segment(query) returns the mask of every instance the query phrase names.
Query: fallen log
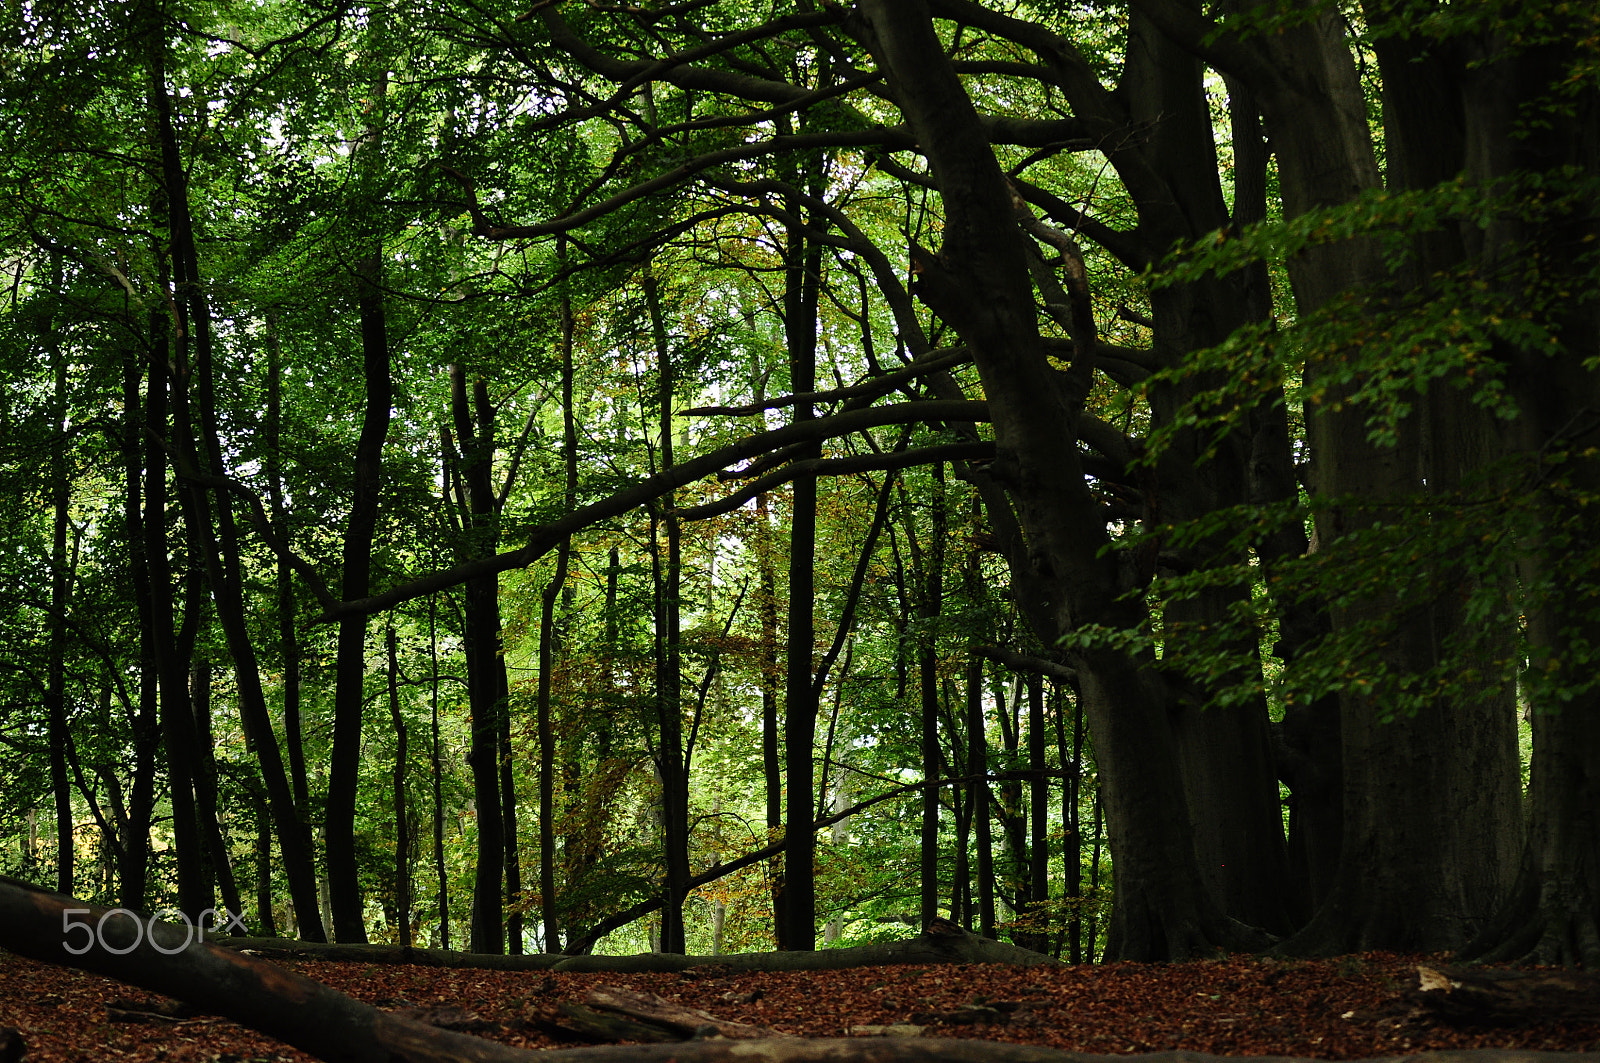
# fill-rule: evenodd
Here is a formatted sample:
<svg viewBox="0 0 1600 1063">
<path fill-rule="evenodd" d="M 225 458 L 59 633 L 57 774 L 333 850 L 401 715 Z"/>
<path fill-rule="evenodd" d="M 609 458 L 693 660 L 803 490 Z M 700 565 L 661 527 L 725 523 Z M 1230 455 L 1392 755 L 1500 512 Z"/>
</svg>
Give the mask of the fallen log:
<svg viewBox="0 0 1600 1063">
<path fill-rule="evenodd" d="M 602 986 L 590 990 L 583 1005 L 564 1002 L 558 1005 L 564 1027 L 592 1040 L 653 1042 L 682 1041 L 712 1037 L 749 1040 L 779 1036 L 769 1028 L 723 1019 L 704 1011 L 675 1004 L 655 994 Z"/>
<path fill-rule="evenodd" d="M 289 939 L 234 936 L 208 933 L 207 940 L 214 944 L 267 959 L 298 959 L 388 965 L 413 965 L 437 967 L 500 970 L 551 970 L 569 957 L 558 954 L 499 955 L 457 952 L 449 950 L 377 944 L 350 944 L 307 942 Z"/>
<path fill-rule="evenodd" d="M 1505 970 L 1448 968 L 1437 969 L 1418 967 L 1418 985 L 1407 993 L 1409 1000 L 1443 1022 L 1455 1025 L 1523 1025 L 1545 1021 L 1600 1022 L 1600 976 L 1568 970 L 1514 971 Z"/>
</svg>

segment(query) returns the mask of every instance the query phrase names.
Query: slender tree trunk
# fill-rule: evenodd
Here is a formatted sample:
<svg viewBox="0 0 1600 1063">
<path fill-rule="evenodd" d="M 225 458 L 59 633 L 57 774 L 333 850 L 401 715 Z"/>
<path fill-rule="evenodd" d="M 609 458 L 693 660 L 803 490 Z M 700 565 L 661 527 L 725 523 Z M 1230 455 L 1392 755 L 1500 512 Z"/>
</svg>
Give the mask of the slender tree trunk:
<svg viewBox="0 0 1600 1063">
<path fill-rule="evenodd" d="M 406 780 L 408 757 L 408 731 L 400 709 L 397 639 L 392 623 L 385 626 L 385 641 L 387 662 L 388 698 L 391 724 L 396 736 L 396 753 L 392 776 L 396 839 L 395 870 L 395 903 L 401 946 L 408 948 L 412 945 L 411 924 L 411 909 L 410 830 L 407 813 Z"/>
<path fill-rule="evenodd" d="M 1027 757 L 1030 776 L 1028 787 L 1028 820 L 1030 832 L 1027 867 L 1030 906 L 1028 912 L 1035 927 L 1026 944 L 1035 951 L 1044 952 L 1048 947 L 1049 935 L 1043 912 L 1048 910 L 1049 894 L 1048 849 L 1049 780 L 1047 775 L 1044 684 L 1042 676 L 1031 672 L 1026 679 L 1028 702 Z"/>
<path fill-rule="evenodd" d="M 44 694 L 50 755 L 49 771 L 55 808 L 57 891 L 72 895 L 75 866 L 74 826 L 67 758 L 69 737 L 65 701 L 65 652 L 68 639 L 69 578 L 67 545 L 69 522 L 70 482 L 67 461 L 67 359 L 57 336 L 53 317 L 44 320 L 41 335 L 53 381 L 50 486 L 53 510 L 47 680 Z M 50 257 L 51 291 L 61 291 L 61 255 L 53 252 Z"/>
<path fill-rule="evenodd" d="M 252 788 L 250 792 L 256 821 L 256 835 L 254 852 L 256 867 L 255 895 L 256 920 L 253 930 L 256 935 L 263 937 L 275 937 L 278 933 L 274 916 L 271 867 L 272 849 L 271 821 L 266 800 Z"/>
<path fill-rule="evenodd" d="M 283 689 L 284 743 L 288 754 L 290 781 L 295 805 L 301 818 L 309 816 L 309 792 L 301 728 L 301 657 L 295 624 L 296 607 L 292 571 L 287 559 L 281 555 L 276 558 L 276 581 L 279 642 L 284 674 Z M 264 340 L 267 357 L 267 408 L 264 429 L 265 457 L 270 515 L 274 532 L 282 542 L 290 541 L 290 529 L 283 496 L 281 448 L 282 398 L 282 354 L 276 314 L 269 312 L 266 318 Z"/>
<path fill-rule="evenodd" d="M 927 785 L 923 786 L 919 860 L 921 884 L 920 921 L 925 926 L 939 915 L 939 789 L 933 783 L 942 775 L 939 730 L 938 625 L 942 607 L 945 524 L 942 466 L 932 468 L 935 488 L 931 508 L 931 530 L 927 550 L 920 550 L 909 510 L 906 516 L 906 535 L 913 562 L 913 580 L 921 584 L 918 605 L 922 630 L 918 639 L 918 682 L 920 693 L 920 740 L 923 777 Z"/>
<path fill-rule="evenodd" d="M 570 536 L 558 547 L 555 573 L 543 592 L 539 646 L 539 673 L 537 697 L 537 724 L 539 747 L 539 807 L 540 899 L 545 953 L 561 952 L 560 923 L 558 918 L 555 864 L 555 809 L 554 788 L 556 749 L 551 714 L 551 696 L 557 637 L 555 626 L 555 603 L 565 587 L 571 550 Z M 561 301 L 562 399 L 563 415 L 563 455 L 565 470 L 565 503 L 568 513 L 576 506 L 577 482 L 577 440 L 573 388 L 574 365 L 573 354 L 574 325 L 569 295 L 563 290 Z"/>
<path fill-rule="evenodd" d="M 794 479 L 790 527 L 788 628 L 786 649 L 785 744 L 786 811 L 785 816 L 784 945 L 791 951 L 813 951 L 816 928 L 814 807 L 816 802 L 813 750 L 818 709 L 815 684 L 814 615 L 817 485 L 815 477 L 802 476 Z M 798 394 L 813 392 L 816 386 L 817 319 L 821 285 L 822 245 L 795 227 L 788 232 L 786 243 L 784 322 L 790 358 L 791 389 Z M 794 424 L 815 418 L 813 404 L 803 401 L 793 406 Z M 821 457 L 820 443 L 797 452 L 796 460 Z"/>
<path fill-rule="evenodd" d="M 977 853 L 976 869 L 978 928 L 979 935 L 990 939 L 995 936 L 994 868 L 991 813 L 992 796 L 988 783 L 988 748 L 983 697 L 984 660 L 973 649 L 969 649 L 966 671 L 965 703 L 967 740 L 965 774 L 974 777 L 969 790 L 969 816 L 973 824 Z M 982 592 L 981 575 L 976 571 L 977 555 L 973 554 L 967 562 L 967 592 L 974 597 Z"/>
<path fill-rule="evenodd" d="M 305 939 L 321 941 L 325 935 L 317 906 L 310 834 L 296 814 L 260 681 L 257 661 L 245 618 L 238 537 L 227 495 L 218 491 L 217 524 L 213 536 L 202 491 L 186 488 L 190 501 L 186 518 L 198 537 L 217 612 L 234 665 L 241 713 L 247 734 L 253 738 L 272 807 L 300 933 Z M 196 356 L 192 374 L 199 391 L 201 432 L 204 443 L 204 464 L 218 472 L 225 468 L 213 404 L 210 311 L 198 270 L 185 174 L 165 86 L 164 49 L 154 48 L 150 64 L 150 95 L 162 161 L 162 183 L 171 232 L 178 328 L 170 364 L 177 375 L 189 373 L 187 351 L 191 337 Z M 177 661 L 169 643 L 158 650 L 164 718 L 169 702 L 187 717 L 186 661 Z M 155 603 L 170 605 L 170 594 L 160 589 L 170 585 L 170 569 L 165 565 L 164 521 L 146 519 Z M 199 467 L 202 463 L 191 434 L 185 390 L 180 386 L 173 389 L 173 437 L 183 461 Z M 163 433 L 152 435 L 153 460 L 146 460 L 149 485 L 163 484 L 159 497 L 147 489 L 152 516 L 165 507 Z M 166 425 L 166 365 L 153 364 L 152 373 L 163 375 L 159 392 L 153 381 L 147 415 L 152 424 Z M 159 643 L 171 639 L 171 608 L 157 608 L 155 629 Z M 156 571 L 159 550 L 161 572 Z"/>
<path fill-rule="evenodd" d="M 139 620 L 138 703 L 130 721 L 133 740 L 134 764 L 118 866 L 120 905 L 139 911 L 145 907 L 150 850 L 149 835 L 155 807 L 156 756 L 160 743 L 158 707 L 159 694 L 150 572 L 147 560 L 142 501 L 144 421 L 140 395 L 141 367 L 136 348 L 130 348 L 125 358 L 123 400 L 124 410 L 125 528 L 134 594 Z"/>
<path fill-rule="evenodd" d="M 498 578 L 492 575 L 466 582 L 464 636 L 467 661 L 471 742 L 468 758 L 472 773 L 478 837 L 471 929 L 471 952 L 501 954 L 505 948 L 501 890 L 504 882 L 506 838 L 498 770 L 502 753 L 499 747 L 500 696 L 505 687 L 498 603 Z M 457 495 L 466 533 L 468 557 L 484 556 L 495 551 L 498 534 L 491 477 L 494 436 L 493 408 L 488 403 L 486 385 L 479 381 L 473 389 L 478 402 L 469 405 L 466 374 L 459 364 L 450 367 L 453 416 L 461 449 L 451 462 L 465 488 L 465 496 Z M 478 409 L 475 426 L 473 405 Z"/>
<path fill-rule="evenodd" d="M 373 236 L 354 267 L 366 403 L 354 457 L 351 510 L 343 541 L 340 592 L 346 601 L 364 598 L 369 591 L 373 549 L 383 477 L 383 454 L 394 398 L 383 288 L 383 250 L 381 237 Z M 363 707 L 365 700 L 367 615 L 343 617 L 339 622 L 335 666 L 334 719 L 324 831 L 327 848 L 327 878 L 336 939 L 341 942 L 367 942 L 355 840 L 355 814 L 358 792 Z M 377 44 L 376 73 L 370 86 L 365 127 L 353 153 L 362 186 L 359 223 L 375 234 L 380 230 L 376 184 L 381 167 L 383 110 L 387 102 L 387 63 L 380 51 L 385 30 L 382 14 L 374 14 L 371 33 Z"/>
<path fill-rule="evenodd" d="M 762 711 L 762 745 L 766 822 L 769 838 L 776 838 L 783 829 L 783 784 L 778 717 L 778 611 L 773 537 L 767 495 L 762 493 L 756 496 L 757 540 L 757 562 L 759 570 L 758 609 L 761 627 L 760 659 Z M 776 944 L 780 951 L 787 949 L 787 928 L 784 918 L 784 882 L 783 857 L 781 853 L 767 862 Z"/>
<path fill-rule="evenodd" d="M 209 882 L 214 880 L 228 912 L 236 915 L 243 914 L 242 900 L 221 826 L 211 707 L 212 666 L 209 660 L 197 658 L 191 664 L 190 703 L 194 714 L 196 737 L 194 781 L 197 818 L 209 864 L 208 887 L 205 907 L 211 907 Z"/>
<path fill-rule="evenodd" d="M 429 595 L 429 644 L 431 732 L 431 772 L 433 791 L 434 831 L 434 857 L 440 926 L 440 949 L 450 949 L 448 882 L 444 846 L 444 814 L 442 794 L 443 778 L 439 716 L 439 683 L 437 629 L 437 595 Z"/>
<path fill-rule="evenodd" d="M 657 694 L 659 741 L 656 757 L 662 788 L 662 821 L 666 871 L 659 951 L 681 954 L 685 949 L 682 907 L 687 894 L 690 871 L 688 857 L 688 762 L 682 729 L 681 594 L 681 528 L 675 513 L 675 492 L 668 492 L 660 501 L 663 513 L 656 523 L 665 534 L 666 556 L 663 565 L 653 529 L 657 594 L 656 620 Z M 658 282 L 647 266 L 643 284 L 659 366 L 658 395 L 658 419 L 660 470 L 665 471 L 674 465 L 672 407 L 675 384 L 670 347 L 661 309 Z"/>
</svg>

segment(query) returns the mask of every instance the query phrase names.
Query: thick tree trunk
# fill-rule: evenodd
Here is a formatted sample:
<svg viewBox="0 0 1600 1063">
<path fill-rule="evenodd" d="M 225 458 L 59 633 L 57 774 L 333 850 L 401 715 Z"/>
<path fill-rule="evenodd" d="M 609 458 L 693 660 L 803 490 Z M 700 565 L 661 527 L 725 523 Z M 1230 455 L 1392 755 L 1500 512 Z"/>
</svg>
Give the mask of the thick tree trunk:
<svg viewBox="0 0 1600 1063">
<path fill-rule="evenodd" d="M 1600 496 L 1600 465 L 1593 446 L 1600 423 L 1600 376 L 1593 367 L 1600 348 L 1600 310 L 1592 300 L 1567 300 L 1563 294 L 1552 313 L 1560 347 L 1552 351 L 1497 347 L 1519 407 L 1519 419 L 1506 429 L 1506 445 L 1529 502 L 1518 574 L 1524 591 L 1529 657 L 1522 687 L 1532 712 L 1533 760 L 1528 799 L 1531 822 L 1517 880 L 1507 903 L 1466 950 L 1474 958 L 1600 967 L 1600 693 L 1593 675 L 1593 648 L 1600 644 L 1600 575 L 1594 563 L 1594 500 Z M 1591 185 L 1565 209 L 1535 220 L 1506 212 L 1484 233 L 1484 274 L 1503 277 L 1510 294 L 1538 303 L 1512 286 L 1524 283 L 1530 263 L 1538 262 L 1545 291 L 1576 290 L 1593 283 L 1593 245 L 1600 233 L 1600 212 L 1591 189 L 1600 169 L 1600 137 L 1595 133 L 1600 95 L 1590 78 L 1563 115 L 1546 110 L 1553 79 L 1577 61 L 1576 48 L 1565 43 L 1522 51 L 1502 38 L 1472 42 L 1473 65 L 1464 83 L 1471 176 L 1485 184 L 1532 172 L 1560 187 L 1577 173 Z"/>
<path fill-rule="evenodd" d="M 996 431 L 995 475 L 1012 490 L 1040 584 L 1048 594 L 1058 630 L 1069 632 L 1088 622 L 1137 627 L 1138 616 L 1117 615 L 1124 587 L 1114 559 L 1100 554 L 1106 539 L 1105 521 L 1088 492 L 1074 436 L 1091 373 L 1089 357 L 1078 357 L 1064 376 L 1049 366 L 1040 343 L 1026 246 L 1013 214 L 1011 195 L 969 99 L 946 59 L 924 4 L 868 1 L 862 7 L 881 67 L 928 160 L 945 207 L 944 247 L 938 257 L 918 251 L 916 261 L 922 298 L 958 330 L 974 352 Z M 1178 764 L 1165 717 L 1171 696 L 1151 678 L 1150 663 L 1106 650 L 1076 654 L 1085 703 L 1108 791 L 1119 892 L 1110 954 L 1123 958 L 1178 958 L 1209 953 L 1216 947 L 1261 944 L 1262 938 L 1225 918 L 1208 897 L 1194 852 Z M 1096 342 L 1081 258 L 1069 254 L 1066 265 L 1073 301 L 1074 339 L 1085 356 Z"/>
<path fill-rule="evenodd" d="M 1494 909 L 1505 889 L 1515 835 L 1514 749 L 1508 703 L 1491 695 L 1467 705 L 1428 704 L 1415 715 L 1381 724 L 1389 709 L 1376 699 L 1346 692 L 1340 711 L 1345 800 L 1341 865 L 1326 901 L 1309 926 L 1282 947 L 1292 952 L 1342 952 L 1376 947 L 1428 951 L 1462 945 Z M 1269 41 L 1278 64 L 1302 70 L 1299 90 L 1281 88 L 1262 97 L 1278 154 L 1286 215 L 1345 201 L 1378 181 L 1352 56 L 1336 20 L 1326 17 Z M 1359 494 L 1373 503 L 1363 511 L 1338 508 L 1318 516 L 1318 538 L 1325 545 L 1384 519 L 1382 506 L 1461 482 L 1452 464 L 1470 460 L 1458 438 L 1433 438 L 1445 447 L 1422 446 L 1439 396 L 1421 402 L 1424 412 L 1401 423 L 1399 446 L 1384 449 L 1372 443 L 1367 423 L 1370 409 L 1345 402 L 1352 387 L 1333 380 L 1324 403 L 1307 410 L 1313 494 L 1331 500 Z M 1387 274 L 1373 245 L 1354 241 L 1310 250 L 1288 264 L 1301 312 L 1309 313 L 1361 284 L 1381 282 Z M 1395 673 L 1419 673 L 1435 664 L 1441 646 L 1463 619 L 1434 609 L 1408 614 L 1378 656 Z M 1335 632 L 1389 619 L 1395 602 L 1379 594 L 1332 611 Z M 1420 165 L 1402 135 L 1399 177 Z M 1321 367 L 1307 367 L 1307 380 L 1317 380 Z"/>
</svg>

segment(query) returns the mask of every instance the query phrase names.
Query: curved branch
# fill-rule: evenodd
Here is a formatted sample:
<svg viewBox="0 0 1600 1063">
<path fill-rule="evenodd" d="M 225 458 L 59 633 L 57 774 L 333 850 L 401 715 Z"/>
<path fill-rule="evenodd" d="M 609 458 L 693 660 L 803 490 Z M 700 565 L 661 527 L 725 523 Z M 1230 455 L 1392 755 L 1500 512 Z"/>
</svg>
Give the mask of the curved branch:
<svg viewBox="0 0 1600 1063">
<path fill-rule="evenodd" d="M 967 363 L 973 358 L 966 346 L 958 346 L 931 353 L 904 368 L 879 375 L 853 385 L 828 391 L 794 394 L 737 407 L 700 407 L 679 411 L 681 415 L 751 416 L 768 410 L 784 408 L 801 402 L 823 403 L 849 399 L 875 399 L 886 395 L 904 383 L 923 375 Z"/>
<path fill-rule="evenodd" d="M 533 531 L 523 547 L 488 557 L 465 562 L 359 600 L 326 603 L 320 622 L 335 621 L 346 616 L 371 614 L 476 578 L 531 565 L 566 537 L 601 521 L 615 517 L 673 490 L 713 474 L 726 467 L 794 443 L 835 437 L 871 428 L 925 421 L 973 421 L 989 419 L 986 402 L 932 400 L 856 410 L 798 423 L 748 437 L 665 470 Z"/>
<path fill-rule="evenodd" d="M 801 476 L 818 475 L 839 475 L 867 471 L 883 471 L 948 461 L 986 461 L 994 458 L 994 443 L 985 441 L 938 445 L 906 451 L 828 459 L 809 459 L 789 464 L 752 482 L 731 496 L 713 502 L 677 510 L 680 520 L 699 520 L 729 512 L 742 506 L 760 494 Z"/>
</svg>

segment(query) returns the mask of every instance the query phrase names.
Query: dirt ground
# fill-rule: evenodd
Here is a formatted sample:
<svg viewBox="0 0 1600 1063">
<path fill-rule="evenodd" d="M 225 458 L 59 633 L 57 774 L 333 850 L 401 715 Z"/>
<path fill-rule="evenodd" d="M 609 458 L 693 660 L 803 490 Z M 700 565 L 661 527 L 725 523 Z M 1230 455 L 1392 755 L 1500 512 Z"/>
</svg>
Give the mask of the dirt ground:
<svg viewBox="0 0 1600 1063">
<path fill-rule="evenodd" d="M 285 964 L 354 997 L 383 1008 L 408 1009 L 426 1021 L 527 1048 L 565 1048 L 586 1043 L 562 1027 L 561 1002 L 581 1003 L 596 985 L 646 991 L 718 1017 L 808 1037 L 870 1036 L 888 1024 L 922 1037 L 971 1037 L 1106 1054 L 1182 1049 L 1219 1054 L 1299 1056 L 1340 1061 L 1454 1047 L 1600 1052 L 1600 1025 L 1547 1022 L 1509 1027 L 1444 1025 L 1415 1008 L 1404 995 L 1420 964 L 1442 965 L 1446 959 L 1374 953 L 1323 961 L 1274 961 L 1251 957 L 1170 965 L 1116 964 L 1090 967 L 904 966 L 807 973 L 736 974 L 716 966 L 671 974 L 552 974 L 302 961 Z M 88 1060 L 238 1063 L 312 1058 L 225 1020 L 160 1014 L 162 998 L 98 977 L 0 953 L 0 1025 L 21 1031 L 28 1063 Z"/>
</svg>

